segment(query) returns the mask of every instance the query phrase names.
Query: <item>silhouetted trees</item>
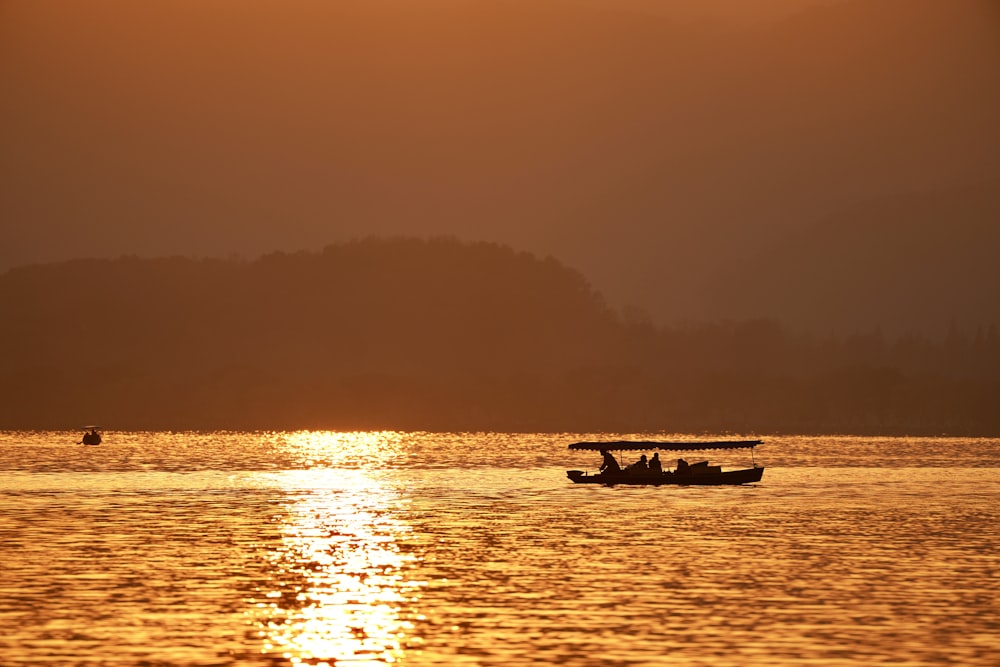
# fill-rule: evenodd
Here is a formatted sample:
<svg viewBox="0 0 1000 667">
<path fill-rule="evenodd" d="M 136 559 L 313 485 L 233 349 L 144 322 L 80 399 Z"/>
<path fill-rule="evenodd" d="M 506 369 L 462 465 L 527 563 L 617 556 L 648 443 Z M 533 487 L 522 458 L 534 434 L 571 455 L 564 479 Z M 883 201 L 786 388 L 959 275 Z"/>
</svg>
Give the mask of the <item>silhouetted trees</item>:
<svg viewBox="0 0 1000 667">
<path fill-rule="evenodd" d="M 642 317 L 616 315 L 580 274 L 557 263 L 488 243 L 465 244 L 454 240 L 370 239 L 331 246 L 318 253 L 272 254 L 255 261 L 170 259 L 83 260 L 17 269 L 0 276 L 0 301 L 7 323 L 0 331 L 0 428 L 75 427 L 94 420 L 120 428 L 181 429 L 391 428 L 441 430 L 632 430 L 1000 434 L 1000 338 L 992 322 L 966 333 L 957 323 L 941 342 L 910 334 L 890 339 L 878 331 L 838 338 L 791 332 L 772 320 L 753 320 L 658 328 Z"/>
</svg>

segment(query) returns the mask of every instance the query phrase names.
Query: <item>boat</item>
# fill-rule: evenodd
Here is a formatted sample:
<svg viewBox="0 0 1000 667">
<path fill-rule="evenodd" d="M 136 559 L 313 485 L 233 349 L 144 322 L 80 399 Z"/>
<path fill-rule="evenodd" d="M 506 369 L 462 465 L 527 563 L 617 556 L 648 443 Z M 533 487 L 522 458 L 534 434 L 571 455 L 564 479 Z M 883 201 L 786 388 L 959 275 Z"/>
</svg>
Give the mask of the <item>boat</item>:
<svg viewBox="0 0 1000 667">
<path fill-rule="evenodd" d="M 651 470 L 637 466 L 621 466 L 615 461 L 610 469 L 592 473 L 581 470 L 569 470 L 566 475 L 575 484 L 629 485 L 737 485 L 753 483 L 761 481 L 764 470 L 753 458 L 754 447 L 762 444 L 763 440 L 728 440 L 723 441 L 625 441 L 579 442 L 568 445 L 570 450 L 600 451 L 613 458 L 612 451 L 646 451 L 693 452 L 709 450 L 750 449 L 752 462 L 752 468 L 723 471 L 721 466 L 709 464 L 707 460 L 689 464 L 683 459 L 679 459 L 674 469 Z"/>
<path fill-rule="evenodd" d="M 102 441 L 102 437 L 99 431 L 102 427 L 94 425 L 89 425 L 82 428 L 85 432 L 81 441 L 79 444 L 90 445 L 99 445 Z"/>
</svg>

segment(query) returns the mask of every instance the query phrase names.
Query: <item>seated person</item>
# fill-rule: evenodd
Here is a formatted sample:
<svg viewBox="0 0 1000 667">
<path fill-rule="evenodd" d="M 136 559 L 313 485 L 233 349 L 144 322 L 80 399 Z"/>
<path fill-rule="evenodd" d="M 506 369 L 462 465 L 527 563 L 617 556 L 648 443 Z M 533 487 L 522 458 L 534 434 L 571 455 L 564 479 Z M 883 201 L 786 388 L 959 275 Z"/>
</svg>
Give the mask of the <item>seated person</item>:
<svg viewBox="0 0 1000 667">
<path fill-rule="evenodd" d="M 679 458 L 677 463 L 677 467 L 676 472 L 682 474 L 689 472 L 689 464 L 683 458 Z"/>
<path fill-rule="evenodd" d="M 626 470 L 630 472 L 644 472 L 648 470 L 648 465 L 647 458 L 645 454 L 641 455 L 639 460 L 627 466 Z"/>
<path fill-rule="evenodd" d="M 662 466 L 658 456 L 658 453 L 654 453 L 648 464 L 649 470 L 658 474 L 662 472 Z"/>
</svg>

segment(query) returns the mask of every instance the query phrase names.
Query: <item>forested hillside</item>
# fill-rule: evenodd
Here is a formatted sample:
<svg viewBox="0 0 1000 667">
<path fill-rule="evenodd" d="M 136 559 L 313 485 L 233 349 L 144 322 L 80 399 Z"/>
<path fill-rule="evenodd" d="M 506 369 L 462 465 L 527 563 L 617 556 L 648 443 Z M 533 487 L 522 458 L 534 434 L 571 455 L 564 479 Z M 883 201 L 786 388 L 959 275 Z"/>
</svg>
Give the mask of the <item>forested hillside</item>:
<svg viewBox="0 0 1000 667">
<path fill-rule="evenodd" d="M 580 274 L 558 263 L 493 244 L 467 244 L 452 240 L 374 239 L 330 246 L 320 253 L 274 254 L 255 260 L 135 259 L 83 260 L 18 268 L 0 276 L 0 301 L 7 323 L 0 332 L 0 428 L 71 428 L 94 421 L 120 429 L 206 429 L 385 428 L 443 430 L 641 430 L 769 432 L 1000 433 L 1000 338 L 992 325 L 969 333 L 955 328 L 945 341 L 909 336 L 888 339 L 875 331 L 839 339 L 795 335 L 766 320 L 665 329 L 614 312 Z"/>
</svg>

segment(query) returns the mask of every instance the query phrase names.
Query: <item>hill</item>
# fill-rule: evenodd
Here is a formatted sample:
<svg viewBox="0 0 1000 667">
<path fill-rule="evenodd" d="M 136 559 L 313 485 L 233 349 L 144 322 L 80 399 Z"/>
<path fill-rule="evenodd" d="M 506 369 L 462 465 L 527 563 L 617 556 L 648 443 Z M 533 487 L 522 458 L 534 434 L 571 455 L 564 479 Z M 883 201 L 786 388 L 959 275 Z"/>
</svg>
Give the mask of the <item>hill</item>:
<svg viewBox="0 0 1000 667">
<path fill-rule="evenodd" d="M 443 423 L 491 422 L 498 415 L 515 416 L 511 403 L 522 389 L 534 394 L 531 377 L 553 378 L 595 363 L 611 363 L 619 331 L 611 313 L 580 275 L 551 260 L 544 261 L 491 244 L 461 245 L 453 241 L 373 240 L 332 246 L 317 254 L 271 254 L 253 262 L 182 259 L 81 260 L 12 270 L 0 281 L 0 299 L 9 322 L 0 338 L 8 353 L 4 365 L 6 419 L 18 423 L 75 423 L 95 412 L 113 424 L 163 428 L 313 426 L 371 427 L 385 421 L 425 427 Z"/>
<path fill-rule="evenodd" d="M 337 244 L 317 253 L 271 254 L 254 261 L 174 259 L 85 260 L 24 267 L 0 275 L 0 307 L 7 323 L 0 331 L 0 428 L 74 428 L 94 421 L 120 429 L 337 429 L 614 431 L 931 433 L 1000 434 L 1000 336 L 994 326 L 971 334 L 956 327 L 941 343 L 911 335 L 888 338 L 876 333 L 822 339 L 793 333 L 770 321 L 722 322 L 690 328 L 663 328 L 615 313 L 579 273 L 559 263 L 495 244 L 401 238 Z"/>
</svg>

